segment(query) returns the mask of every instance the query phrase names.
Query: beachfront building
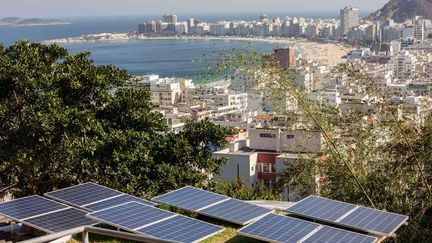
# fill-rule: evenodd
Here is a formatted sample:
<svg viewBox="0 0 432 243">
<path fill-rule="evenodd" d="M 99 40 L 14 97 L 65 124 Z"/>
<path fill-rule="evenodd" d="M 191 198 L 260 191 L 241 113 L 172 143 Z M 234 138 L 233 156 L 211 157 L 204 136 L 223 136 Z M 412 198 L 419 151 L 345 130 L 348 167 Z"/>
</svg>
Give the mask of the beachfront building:
<svg viewBox="0 0 432 243">
<path fill-rule="evenodd" d="M 350 7 L 351 6 L 347 7 L 346 7 L 340 11 L 341 25 L 342 30 L 342 34 L 344 34 L 348 33 L 351 29 L 359 25 L 359 17 L 358 8 Z"/>
<path fill-rule="evenodd" d="M 194 88 L 194 84 L 193 84 L 191 79 L 175 78 L 159 78 L 159 75 L 153 75 L 146 75 L 141 77 L 137 77 L 134 81 L 129 82 L 128 86 L 135 88 L 146 88 L 150 89 L 151 95 L 151 101 L 153 105 L 158 106 L 172 106 L 177 104 L 181 102 L 183 98 L 185 90 Z"/>
<path fill-rule="evenodd" d="M 296 66 L 296 51 L 294 47 L 287 47 L 285 48 L 280 48 L 274 49 L 274 57 L 279 64 L 284 68 L 291 68 L 295 66 Z"/>
</svg>

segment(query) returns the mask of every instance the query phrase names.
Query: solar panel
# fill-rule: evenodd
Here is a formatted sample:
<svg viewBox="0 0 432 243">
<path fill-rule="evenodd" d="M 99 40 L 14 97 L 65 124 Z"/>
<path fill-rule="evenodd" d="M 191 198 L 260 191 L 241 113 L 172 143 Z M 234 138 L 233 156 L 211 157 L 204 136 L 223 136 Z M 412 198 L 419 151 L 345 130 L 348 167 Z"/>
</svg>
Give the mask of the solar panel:
<svg viewBox="0 0 432 243">
<path fill-rule="evenodd" d="M 221 232 L 224 228 L 204 222 L 179 215 L 154 207 L 135 202 L 129 202 L 124 204 L 87 214 L 88 217 L 128 231 L 144 234 L 151 237 L 179 242 L 196 242 L 204 239 Z"/>
<path fill-rule="evenodd" d="M 167 219 L 155 224 L 140 229 L 137 231 L 153 237 L 166 240 L 172 240 L 178 242 L 198 242 L 219 233 L 224 230 L 224 228 L 201 221 L 186 217 L 178 215 L 174 217 Z"/>
<path fill-rule="evenodd" d="M 129 195 L 94 183 L 85 183 L 74 186 L 66 188 L 51 192 L 45 194 L 45 196 L 64 203 L 90 211 L 95 211 L 132 201 L 134 201 L 153 206 L 158 205 L 150 201 Z"/>
<path fill-rule="evenodd" d="M 329 222 L 335 221 L 344 215 L 356 208 L 356 205 L 351 204 L 328 199 L 315 196 L 310 196 L 291 206 L 286 210 L 289 212 L 294 213 L 298 215 L 304 216 L 308 216 L 322 220 L 327 221 L 331 221 Z"/>
<path fill-rule="evenodd" d="M 113 197 L 122 195 L 122 193 L 106 187 L 93 183 L 86 183 L 66 188 L 51 192 L 46 193 L 45 196 L 53 199 L 59 201 L 66 203 L 70 205 L 78 207 L 82 207 L 87 204 L 94 203 L 99 201 L 108 199 Z"/>
<path fill-rule="evenodd" d="M 370 208 L 362 207 L 356 205 L 319 197 L 315 196 L 310 196 L 286 209 L 286 211 L 297 215 L 319 220 L 370 233 L 386 236 L 390 236 L 404 223 L 408 220 L 407 216 L 387 212 Z"/>
<path fill-rule="evenodd" d="M 153 206 L 157 205 L 157 204 L 140 198 L 125 194 L 123 195 L 109 199 L 85 206 L 85 208 L 86 208 L 92 211 L 97 211 L 108 208 L 114 206 L 126 203 L 127 202 L 137 202 L 151 206 Z"/>
<path fill-rule="evenodd" d="M 204 209 L 199 211 L 200 214 L 205 215 L 223 220 L 224 220 L 238 224 L 243 225 L 247 224 L 256 219 L 274 211 L 272 210 L 258 206 L 238 200 L 234 199 L 229 199 L 210 207 Z"/>
<path fill-rule="evenodd" d="M 193 187 L 189 186 L 182 188 L 154 198 L 152 200 L 157 202 L 184 209 L 193 211 L 199 214 L 230 222 L 237 224 L 244 225 L 249 223 L 269 213 L 273 212 L 273 210 L 268 209 L 245 202 Z"/>
<path fill-rule="evenodd" d="M 373 243 L 377 241 L 376 237 L 369 236 L 344 230 L 322 225 L 307 221 L 281 215 L 269 214 L 263 218 L 239 230 L 239 234 L 245 236 L 256 239 L 271 242 L 304 242 L 313 243 L 311 242 L 320 243 Z"/>
<path fill-rule="evenodd" d="M 338 223 L 357 229 L 362 230 L 373 233 L 390 236 L 404 223 L 408 220 L 407 216 L 391 213 L 369 208 L 360 207 L 342 219 Z"/>
<path fill-rule="evenodd" d="M 222 201 L 228 198 L 228 197 L 196 188 L 188 186 L 156 197 L 152 199 L 154 201 L 174 206 L 180 208 L 194 211 L 199 209 Z"/>
<path fill-rule="evenodd" d="M 323 226 L 317 231 L 305 239 L 300 241 L 306 243 L 372 243 L 377 242 L 377 238 L 370 236 L 339 229 L 333 227 Z"/>
<path fill-rule="evenodd" d="M 39 215 L 67 208 L 67 206 L 45 198 L 35 195 L 34 196 L 30 196 L 6 202 L 0 204 L 0 214 L 4 216 L 14 220 L 19 221 Z"/>
<path fill-rule="evenodd" d="M 126 230 L 134 230 L 148 224 L 150 224 L 160 220 L 175 216 L 175 214 L 170 212 L 153 207 L 149 206 L 139 203 L 134 202 L 131 202 L 116 206 L 103 210 L 94 212 L 86 215 L 96 220 L 101 221 L 114 226 L 122 228 Z"/>
<path fill-rule="evenodd" d="M 280 215 L 273 214 L 269 214 L 263 218 L 239 230 L 239 234 L 245 236 L 252 238 L 269 242 L 297 242 L 299 241 L 320 227 L 320 225 L 315 223 L 310 222 L 294 218 Z"/>
<path fill-rule="evenodd" d="M 64 210 L 58 211 L 40 216 L 35 217 L 22 221 L 23 223 L 48 233 L 55 233 L 74 228 L 82 226 L 87 226 L 92 225 L 97 223 L 97 222 L 86 217 L 87 212 L 72 208 L 69 208 Z"/>
</svg>

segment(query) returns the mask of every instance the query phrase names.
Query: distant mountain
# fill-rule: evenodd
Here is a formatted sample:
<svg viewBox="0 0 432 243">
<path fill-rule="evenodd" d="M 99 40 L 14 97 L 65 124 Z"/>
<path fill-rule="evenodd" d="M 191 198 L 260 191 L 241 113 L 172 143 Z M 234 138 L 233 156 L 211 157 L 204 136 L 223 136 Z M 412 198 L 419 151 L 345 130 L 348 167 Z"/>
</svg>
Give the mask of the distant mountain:
<svg viewBox="0 0 432 243">
<path fill-rule="evenodd" d="M 61 20 L 55 19 L 51 19 L 31 18 L 25 18 L 11 17 L 7 17 L 5 18 L 1 18 L 0 21 L 0 25 L 11 25 L 18 26 L 37 25 L 45 25 L 64 24 L 68 24 L 68 22 Z"/>
<path fill-rule="evenodd" d="M 417 16 L 422 16 L 429 19 L 432 19 L 432 0 L 391 0 L 382 8 L 376 12 L 370 15 L 370 18 L 377 20 L 382 19 L 391 18 L 399 22 L 401 22 L 409 18 Z"/>
</svg>

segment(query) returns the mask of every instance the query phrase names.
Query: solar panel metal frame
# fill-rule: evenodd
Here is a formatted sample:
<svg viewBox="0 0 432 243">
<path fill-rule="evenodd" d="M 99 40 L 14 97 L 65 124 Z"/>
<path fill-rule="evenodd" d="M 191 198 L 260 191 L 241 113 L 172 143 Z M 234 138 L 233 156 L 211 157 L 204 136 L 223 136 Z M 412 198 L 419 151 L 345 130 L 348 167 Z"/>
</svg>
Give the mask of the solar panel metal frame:
<svg viewBox="0 0 432 243">
<path fill-rule="evenodd" d="M 159 197 L 159 196 L 152 198 L 152 202 L 153 201 L 160 203 L 166 204 L 173 207 L 191 212 L 194 212 L 200 215 L 209 217 L 227 222 L 233 223 L 236 224 L 243 226 L 251 223 L 252 222 L 256 221 L 270 214 L 275 212 L 275 210 L 271 210 L 267 213 L 247 221 L 248 222 L 241 222 L 233 220 L 229 220 L 225 218 L 216 216 L 215 215 L 203 213 L 201 210 L 203 210 L 219 204 L 226 201 L 231 200 L 237 200 L 247 204 L 251 204 L 252 205 L 257 206 L 257 205 L 247 202 L 230 197 L 225 196 L 220 194 L 208 191 L 198 188 L 190 186 L 186 186 L 169 192 L 162 195 L 166 195 L 182 189 L 185 188 L 190 187 L 198 190 L 217 195 L 226 197 L 226 198 L 217 202 L 195 210 L 190 209 L 179 206 L 172 205 L 161 201 L 155 200 L 155 198 Z"/>
<path fill-rule="evenodd" d="M 351 210 L 337 220 L 333 221 L 320 218 L 309 215 L 303 214 L 296 212 L 289 211 L 289 208 L 295 205 L 295 204 L 292 205 L 285 209 L 285 211 L 291 214 L 292 214 L 324 222 L 343 227 L 347 227 L 356 230 L 360 230 L 360 231 L 372 234 L 379 236 L 385 236 L 392 237 L 397 230 L 407 221 L 409 217 L 405 215 L 405 220 L 400 223 L 390 234 L 385 233 L 359 227 L 349 225 L 349 224 L 340 223 L 339 221 L 346 217 L 353 212 L 358 208 L 368 208 L 349 203 L 343 202 L 314 195 L 311 195 L 297 202 L 296 204 L 301 202 L 305 200 L 310 197 L 315 197 L 323 199 L 330 200 L 336 202 L 350 204 L 355 206 L 355 208 Z M 375 210 L 391 214 L 399 215 L 401 214 L 398 214 L 381 210 L 373 209 Z"/>
<path fill-rule="evenodd" d="M 56 233 L 49 230 L 31 223 L 26 222 L 25 220 L 34 218 L 42 216 L 51 214 L 52 213 L 60 212 L 69 209 L 75 209 L 86 213 L 88 212 L 81 209 L 72 207 L 63 203 L 47 198 L 39 196 L 40 195 L 31 195 L 33 196 L 28 196 L 31 197 L 39 197 L 49 201 L 63 205 L 65 208 L 60 209 L 37 215 L 36 215 L 22 219 L 19 219 L 0 213 L 0 215 L 10 219 L 14 221 L 19 222 L 22 224 L 38 230 L 49 234 Z M 28 197 L 23 197 L 24 198 L 20 198 L 12 200 L 10 202 L 18 200 L 22 200 Z M 97 221 L 95 224 L 89 225 L 92 226 L 96 225 L 99 223 Z M 78 228 L 80 227 L 75 227 Z"/>
<path fill-rule="evenodd" d="M 355 232 L 330 226 L 320 224 L 308 221 L 302 219 L 294 218 L 289 216 L 276 214 L 277 216 L 286 217 L 286 218 L 298 220 L 313 224 L 317 224 L 315 225 L 319 226 L 310 232 L 308 234 L 298 241 L 298 243 L 304 242 L 305 241 L 311 237 L 320 230 L 327 227 L 327 228 L 331 228 L 350 233 L 365 236 L 372 237 L 370 238 L 376 239 L 371 243 L 375 243 L 379 241 L 377 237 L 359 233 Z M 254 224 L 250 224 L 250 225 L 245 226 L 237 230 L 238 234 L 243 236 L 262 241 L 274 243 L 280 243 L 281 241 L 274 240 L 267 238 L 259 236 L 241 232 L 243 229 L 251 226 Z M 259 222 L 257 221 L 258 222 L 253 222 L 255 223 Z"/>
<path fill-rule="evenodd" d="M 91 205 L 105 201 L 115 198 L 125 195 L 133 196 L 128 194 L 127 194 L 99 184 L 92 182 L 85 182 L 87 183 L 83 183 L 68 187 L 52 191 L 53 192 L 63 191 L 68 189 L 80 186 L 87 184 L 90 184 L 105 188 L 106 189 L 117 192 L 119 194 L 118 195 L 110 197 L 100 200 L 89 203 L 82 205 L 81 206 L 51 195 L 49 194 L 50 192 L 45 193 L 44 196 L 51 199 L 73 207 L 80 208 L 89 212 L 90 212 L 94 211 L 90 209 L 85 206 Z M 141 199 L 147 201 L 150 203 L 154 203 L 154 206 L 159 205 L 149 200 Z"/>
<path fill-rule="evenodd" d="M 134 229 L 128 228 L 96 217 L 94 217 L 89 212 L 86 216 L 91 219 L 113 226 L 126 231 L 144 235 L 145 236 L 154 239 L 160 239 L 162 238 L 157 238 L 139 231 L 138 230 L 144 228 L 148 226 L 153 225 L 158 223 L 175 217 L 180 216 L 186 217 L 186 216 L 174 213 L 170 211 L 158 208 L 157 209 L 168 212 L 173 214 L 175 214 L 171 216 L 145 225 L 143 225 Z M 109 210 L 111 208 L 119 207 L 123 205 L 131 203 L 135 203 L 143 205 L 147 207 L 152 207 L 138 202 L 128 202 L 122 204 L 113 206 L 105 209 L 92 212 L 93 213 L 101 211 Z M 197 242 L 223 232 L 225 229 L 224 227 L 218 226 L 222 228 L 221 230 L 213 234 L 209 235 L 206 237 L 196 241 Z M 208 222 L 206 222 L 191 218 L 191 219 L 206 223 Z M 167 240 L 168 241 L 174 242 L 178 242 L 179 241 L 175 241 Z"/>
</svg>

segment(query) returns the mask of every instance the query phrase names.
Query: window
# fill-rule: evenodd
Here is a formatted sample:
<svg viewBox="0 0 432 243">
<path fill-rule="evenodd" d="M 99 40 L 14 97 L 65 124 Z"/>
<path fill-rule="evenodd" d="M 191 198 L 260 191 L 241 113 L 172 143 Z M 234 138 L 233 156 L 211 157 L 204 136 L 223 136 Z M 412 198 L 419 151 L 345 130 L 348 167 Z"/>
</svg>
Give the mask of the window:
<svg viewBox="0 0 432 243">
<path fill-rule="evenodd" d="M 262 138 L 276 138 L 276 135 L 274 134 L 265 133 L 261 133 L 260 136 Z"/>
<path fill-rule="evenodd" d="M 265 173 L 269 173 L 271 172 L 271 168 L 270 164 L 264 164 L 264 162 L 261 166 L 261 171 Z"/>
<path fill-rule="evenodd" d="M 295 136 L 290 134 L 288 136 L 287 134 L 287 139 L 294 139 Z"/>
</svg>

